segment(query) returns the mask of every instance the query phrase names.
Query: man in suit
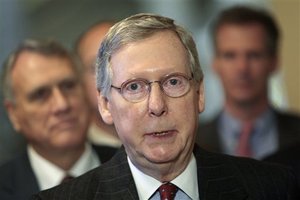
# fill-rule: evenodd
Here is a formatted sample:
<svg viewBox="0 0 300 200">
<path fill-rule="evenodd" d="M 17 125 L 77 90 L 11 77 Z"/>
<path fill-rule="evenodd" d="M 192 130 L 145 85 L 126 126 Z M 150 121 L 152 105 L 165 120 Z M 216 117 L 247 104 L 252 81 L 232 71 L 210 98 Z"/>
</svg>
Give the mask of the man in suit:
<svg viewBox="0 0 300 200">
<path fill-rule="evenodd" d="M 216 117 L 209 122 L 201 125 L 197 139 L 197 143 L 209 150 L 234 155 L 252 157 L 257 159 L 261 159 L 279 150 L 291 145 L 295 142 L 300 139 L 300 119 L 299 115 L 280 111 L 274 108 L 271 104 L 268 98 L 268 82 L 272 74 L 278 66 L 278 45 L 280 34 L 276 23 L 271 14 L 264 10 L 241 6 L 235 6 L 221 12 L 215 22 L 213 29 L 213 43 L 215 50 L 215 54 L 213 62 L 213 69 L 219 77 L 224 88 L 225 99 L 224 108 Z"/>
<path fill-rule="evenodd" d="M 196 46 L 192 37 L 183 27 L 176 25 L 172 19 L 158 15 L 141 13 L 127 18 L 114 25 L 103 40 L 99 51 L 96 72 L 97 76 L 98 100 L 100 114 L 105 122 L 109 124 L 114 123 L 123 146 L 110 161 L 84 175 L 59 186 L 42 192 L 34 196 L 33 199 L 101 199 L 105 200 L 136 199 L 181 199 L 205 200 L 226 199 L 230 200 L 255 199 L 297 199 L 297 193 L 295 179 L 291 172 L 280 166 L 266 164 L 255 160 L 244 158 L 237 158 L 208 152 L 195 145 L 199 114 L 204 110 L 203 76 L 198 57 Z"/>
<path fill-rule="evenodd" d="M 8 58 L 4 66 L 4 71 L 2 79 L 2 83 L 5 100 L 4 101 L 9 117 L 16 131 L 23 135 L 28 142 L 27 149 L 24 153 L 0 167 L 0 199 L 27 199 L 33 194 L 37 192 L 54 186 L 58 184 L 66 177 L 71 176 L 76 177 L 108 160 L 116 150 L 110 147 L 100 146 L 92 148 L 91 144 L 86 142 L 87 129 L 89 122 L 89 111 L 86 105 L 85 95 L 81 81 L 79 71 L 73 58 L 61 45 L 54 41 L 50 40 L 25 40 Z"/>
<path fill-rule="evenodd" d="M 118 137 L 113 125 L 109 125 L 104 123 L 98 111 L 97 96 L 97 91 L 95 81 L 95 63 L 98 50 L 100 44 L 103 38 L 109 29 L 115 22 L 106 20 L 98 22 L 90 27 L 80 35 L 78 39 L 75 44 L 74 50 L 80 61 L 83 71 L 83 79 L 85 91 L 87 92 L 88 105 L 89 105 L 91 111 L 90 124 L 88 134 L 88 138 L 92 143 L 102 145 L 106 145 L 116 147 L 120 147 L 121 143 Z"/>
</svg>

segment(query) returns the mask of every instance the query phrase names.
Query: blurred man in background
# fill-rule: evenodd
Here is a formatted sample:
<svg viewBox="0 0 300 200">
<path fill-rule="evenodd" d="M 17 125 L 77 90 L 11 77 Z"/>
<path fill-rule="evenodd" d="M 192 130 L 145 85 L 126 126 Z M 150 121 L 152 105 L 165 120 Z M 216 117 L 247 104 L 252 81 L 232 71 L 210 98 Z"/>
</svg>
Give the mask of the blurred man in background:
<svg viewBox="0 0 300 200">
<path fill-rule="evenodd" d="M 91 118 L 91 122 L 88 133 L 88 137 L 90 141 L 96 144 L 103 144 L 115 147 L 120 147 L 121 143 L 116 133 L 113 125 L 108 125 L 104 123 L 98 111 L 97 97 L 97 93 L 95 79 L 95 64 L 96 58 L 100 44 L 103 38 L 109 29 L 114 23 L 113 21 L 102 21 L 95 24 L 89 28 L 82 34 L 76 42 L 75 47 L 75 51 L 81 62 L 83 69 L 84 76 L 83 77 L 85 89 L 87 93 L 89 107 L 92 113 Z"/>
<path fill-rule="evenodd" d="M 237 6 L 228 9 L 222 12 L 217 19 L 214 25 L 213 32 L 213 39 L 215 51 L 215 55 L 213 63 L 213 68 L 219 77 L 224 88 L 225 98 L 224 110 L 210 123 L 203 125 L 198 135 L 197 142 L 208 149 L 214 151 L 234 155 L 252 157 L 257 159 L 261 159 L 287 146 L 291 145 L 300 138 L 300 120 L 299 116 L 293 114 L 281 112 L 272 106 L 268 98 L 268 82 L 271 76 L 278 67 L 278 51 L 280 32 L 276 23 L 270 14 L 266 11 L 247 7 Z"/>
<path fill-rule="evenodd" d="M 84 92 L 77 65 L 71 55 L 59 44 L 50 40 L 27 40 L 21 44 L 17 50 L 10 55 L 4 65 L 4 71 L 2 79 L 2 83 L 4 95 L 4 102 L 10 119 L 15 130 L 24 136 L 28 143 L 26 152 L 5 164 L 0 167 L 0 199 L 28 199 L 30 195 L 37 192 L 54 186 L 60 183 L 66 178 L 75 177 L 100 165 L 100 163 L 107 161 L 114 153 L 115 149 L 103 146 L 93 147 L 86 141 L 87 131 L 89 123 L 89 111 L 86 105 L 86 96 Z"/>
</svg>

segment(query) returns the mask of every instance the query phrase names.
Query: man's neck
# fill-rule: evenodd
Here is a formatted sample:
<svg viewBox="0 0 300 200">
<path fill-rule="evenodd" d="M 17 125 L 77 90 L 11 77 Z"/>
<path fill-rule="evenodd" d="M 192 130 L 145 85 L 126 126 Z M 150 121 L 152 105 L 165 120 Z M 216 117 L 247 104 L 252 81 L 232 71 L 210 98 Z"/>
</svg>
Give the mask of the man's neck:
<svg viewBox="0 0 300 200">
<path fill-rule="evenodd" d="M 229 113 L 236 118 L 238 118 L 244 121 L 253 121 L 270 107 L 269 102 L 266 100 L 264 100 L 258 103 L 252 103 L 246 104 L 232 103 L 226 102 L 225 107 L 225 111 Z"/>
<path fill-rule="evenodd" d="M 174 161 L 166 163 L 162 163 L 158 164 L 159 163 L 154 163 L 145 159 L 141 163 L 141 160 L 139 161 L 140 163 L 136 163 L 135 159 L 131 159 L 132 163 L 140 170 L 147 175 L 152 177 L 161 182 L 169 182 L 176 178 L 177 176 L 183 172 L 191 160 L 192 152 L 187 156 L 183 156 L 180 158 L 175 162 Z"/>
</svg>

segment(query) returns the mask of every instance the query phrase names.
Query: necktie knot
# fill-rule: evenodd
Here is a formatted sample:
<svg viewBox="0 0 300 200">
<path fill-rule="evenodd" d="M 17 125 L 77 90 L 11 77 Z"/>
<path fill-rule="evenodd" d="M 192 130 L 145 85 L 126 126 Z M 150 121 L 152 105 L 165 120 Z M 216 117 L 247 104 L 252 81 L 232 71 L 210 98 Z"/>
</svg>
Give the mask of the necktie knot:
<svg viewBox="0 0 300 200">
<path fill-rule="evenodd" d="M 169 182 L 164 184 L 159 187 L 159 191 L 161 199 L 162 200 L 174 200 L 175 195 L 178 190 L 177 186 Z"/>
<path fill-rule="evenodd" d="M 63 179 L 62 179 L 61 183 L 64 183 L 69 181 L 73 179 L 74 179 L 74 177 L 68 174 L 67 173 Z"/>
</svg>

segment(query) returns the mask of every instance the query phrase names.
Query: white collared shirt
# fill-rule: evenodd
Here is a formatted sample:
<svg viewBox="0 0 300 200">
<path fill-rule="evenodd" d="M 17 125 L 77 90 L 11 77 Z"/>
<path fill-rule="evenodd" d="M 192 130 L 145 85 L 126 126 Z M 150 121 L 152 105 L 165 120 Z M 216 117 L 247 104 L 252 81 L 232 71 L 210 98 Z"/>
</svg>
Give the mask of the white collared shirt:
<svg viewBox="0 0 300 200">
<path fill-rule="evenodd" d="M 197 168 L 196 161 L 194 155 L 192 155 L 191 159 L 188 165 L 184 171 L 177 177 L 173 180 L 170 182 L 176 185 L 182 191 L 186 194 L 192 199 L 195 200 L 199 200 L 198 182 L 197 177 Z M 152 177 L 147 175 L 142 172 L 137 168 L 134 165 L 131 161 L 129 157 L 127 157 L 130 168 L 131 171 L 134 179 L 138 194 L 140 200 L 147 200 L 155 193 L 162 183 Z M 178 196 L 176 195 L 175 199 L 177 199 Z"/>
<path fill-rule="evenodd" d="M 85 146 L 85 149 L 83 153 L 70 170 L 67 172 L 52 163 L 41 156 L 34 150 L 32 146 L 28 145 L 27 150 L 29 158 L 32 168 L 37 180 L 40 190 L 44 190 L 55 186 L 61 183 L 61 181 L 65 176 L 67 174 L 76 177 L 100 165 L 100 162 L 96 153 L 92 149 L 91 145 L 87 143 Z"/>
</svg>

